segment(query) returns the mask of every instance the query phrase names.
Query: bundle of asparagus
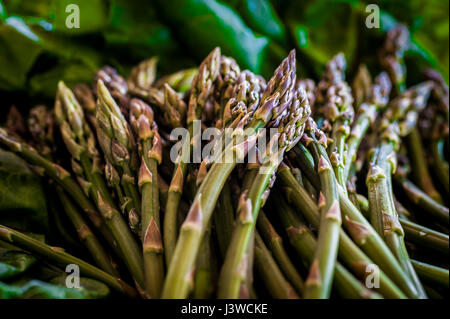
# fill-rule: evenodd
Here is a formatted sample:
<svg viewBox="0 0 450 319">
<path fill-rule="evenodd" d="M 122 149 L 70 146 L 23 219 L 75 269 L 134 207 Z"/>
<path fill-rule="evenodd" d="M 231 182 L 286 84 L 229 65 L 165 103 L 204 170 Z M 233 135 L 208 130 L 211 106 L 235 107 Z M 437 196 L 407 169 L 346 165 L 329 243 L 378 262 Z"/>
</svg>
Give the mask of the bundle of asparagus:
<svg viewBox="0 0 450 319">
<path fill-rule="evenodd" d="M 267 82 L 261 77 L 239 67 L 232 58 L 223 56 L 219 48 L 214 49 L 196 69 L 183 70 L 157 79 L 157 57 L 145 61 L 134 68 L 127 80 L 110 67 L 98 71 L 92 88 L 82 83 L 71 89 L 60 82 L 53 111 L 41 106 L 30 111 L 27 134 L 23 125 L 8 125 L 0 130 L 0 147 L 19 155 L 56 190 L 65 215 L 71 221 L 95 266 L 4 225 L 0 225 L 0 240 L 56 265 L 77 264 L 84 276 L 93 278 L 126 295 L 147 298 L 255 298 L 269 296 L 276 298 L 420 298 L 448 296 L 448 203 L 445 199 L 448 194 L 448 87 L 436 71 L 427 71 L 423 82 L 407 89 L 403 55 L 409 37 L 401 26 L 390 32 L 379 55 L 383 71 L 373 81 L 367 68 L 362 64 L 351 86 L 345 80 L 345 57 L 341 53 L 330 61 L 318 85 L 311 79 L 296 79 L 296 51 L 290 52 Z M 181 141 L 171 139 L 172 129 L 187 128 Z M 65 147 L 60 146 L 54 136 L 58 130 Z M 215 139 L 209 132 L 209 125 L 215 129 Z M 432 155 L 429 160 L 424 154 L 428 149 Z"/>
</svg>

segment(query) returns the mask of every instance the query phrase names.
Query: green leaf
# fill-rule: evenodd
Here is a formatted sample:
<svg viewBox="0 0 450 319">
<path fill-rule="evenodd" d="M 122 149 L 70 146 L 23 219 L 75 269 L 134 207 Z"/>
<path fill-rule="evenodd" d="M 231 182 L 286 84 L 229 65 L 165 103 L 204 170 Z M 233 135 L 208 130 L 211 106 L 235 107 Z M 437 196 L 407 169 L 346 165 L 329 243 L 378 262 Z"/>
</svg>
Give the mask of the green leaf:
<svg viewBox="0 0 450 319">
<path fill-rule="evenodd" d="M 107 297 L 110 293 L 110 289 L 103 283 L 99 281 L 89 278 L 85 278 L 81 277 L 80 280 L 80 288 L 78 288 L 80 292 L 85 298 L 94 299 L 98 299 Z M 67 275 L 60 275 L 50 280 L 50 283 L 60 286 L 66 286 Z"/>
<path fill-rule="evenodd" d="M 161 15 L 156 11 L 154 2 L 149 2 L 133 0 L 112 0 L 110 12 L 110 24 L 103 33 L 106 43 L 106 51 L 108 55 L 113 57 L 112 64 L 119 69 L 122 73 L 126 73 L 131 65 L 135 65 L 142 60 L 155 56 L 159 56 L 158 70 L 167 73 L 176 71 L 193 65 L 192 61 L 186 56 L 185 51 L 177 42 L 174 37 L 172 30 L 160 21 Z"/>
<path fill-rule="evenodd" d="M 317 75 L 321 73 L 325 65 L 332 57 L 340 52 L 345 54 L 347 61 L 352 61 L 357 49 L 358 29 L 362 27 L 358 24 L 359 10 L 352 2 L 340 1 L 335 2 L 327 1 L 314 1 L 306 3 L 293 3 L 286 13 L 286 19 L 290 32 L 295 39 L 301 55 L 303 55 L 313 63 L 309 64 Z"/>
<path fill-rule="evenodd" d="M 33 266 L 36 262 L 36 258 L 29 254 L 19 251 L 12 250 L 0 248 L 0 280 L 4 280 L 12 278 L 25 272 Z"/>
<path fill-rule="evenodd" d="M 5 20 L 7 15 L 6 14 L 6 10 L 4 6 L 2 1 L 0 0 L 0 21 L 4 21 Z"/>
<path fill-rule="evenodd" d="M 22 280 L 9 284 L 0 282 L 0 299 L 15 299 L 19 298 L 30 299 L 93 299 L 104 298 L 109 295 L 110 291 L 108 287 L 102 283 L 92 279 L 86 278 L 80 278 L 80 288 L 69 288 L 65 287 L 65 276 L 53 279 L 49 282 L 46 282 L 38 280 Z"/>
<path fill-rule="evenodd" d="M 23 0 L 5 0 L 5 5 L 9 14 L 11 15 L 26 16 L 39 16 L 43 17 L 47 14 L 49 5 L 51 0 L 35 0 L 31 1 Z"/>
<path fill-rule="evenodd" d="M 54 97 L 58 81 L 62 80 L 69 86 L 82 82 L 91 83 L 96 70 L 80 62 L 73 61 L 66 64 L 60 63 L 50 70 L 46 72 L 36 74 L 30 78 L 30 87 L 33 92 L 38 92 L 43 95 L 50 98 Z"/>
<path fill-rule="evenodd" d="M 23 0 L 7 1 L 8 13 L 28 18 L 35 17 L 49 21 L 52 31 L 54 31 L 68 35 L 77 35 L 91 33 L 100 31 L 109 23 L 109 5 L 108 1 L 102 0 L 35 0 L 31 1 Z M 76 5 L 79 11 L 79 28 L 69 28 L 66 22 L 72 20 L 74 9 L 69 5 Z"/>
<path fill-rule="evenodd" d="M 6 19 L 6 25 L 0 25 L 0 66 L 0 89 L 11 90 L 23 90 L 27 89 L 27 80 L 34 65 L 41 54 L 46 53 L 47 55 L 59 57 L 63 64 L 70 63 L 77 63 L 83 67 L 70 76 L 73 81 L 86 81 L 89 71 L 91 75 L 103 65 L 103 59 L 101 55 L 89 46 L 72 41 L 66 37 L 50 32 L 46 31 L 45 21 L 41 19 L 30 19 L 26 20 L 19 17 L 11 16 Z M 43 83 L 42 87 L 46 96 L 53 96 L 56 89 L 56 85 L 51 89 Z M 41 73 L 52 72 L 50 75 L 58 71 L 44 69 L 46 66 L 39 66 Z M 31 93 L 40 93 L 38 85 L 33 85 Z M 59 70 L 68 67 L 66 65 L 58 67 Z M 44 73 L 43 77 L 47 77 Z"/>
<path fill-rule="evenodd" d="M 287 42 L 286 34 L 284 26 L 269 0 L 239 0 L 234 6 L 239 12 L 244 20 L 252 29 L 277 41 L 285 45 Z"/>
<path fill-rule="evenodd" d="M 24 230 L 39 232 L 45 232 L 48 228 L 48 216 L 45 197 L 40 178 L 29 169 L 24 161 L 12 153 L 4 151 L 0 149 L 0 223 L 4 224 Z"/>
<path fill-rule="evenodd" d="M 5 20 L 5 24 L 0 25 L 0 89 L 13 90 L 24 89 L 27 78 L 27 74 L 33 65 L 37 58 L 43 51 L 38 42 L 39 40 L 38 36 L 27 26 L 23 20 L 17 17 L 10 17 Z"/>
<path fill-rule="evenodd" d="M 108 2 L 103 0 L 52 0 L 47 13 L 54 27 L 55 31 L 68 34 L 85 34 L 100 31 L 106 27 L 109 21 L 109 9 Z M 71 17 L 78 12 L 73 10 L 71 6 L 76 5 L 79 11 L 79 28 L 69 28 L 66 22 L 71 20 Z"/>
<path fill-rule="evenodd" d="M 189 50 L 191 54 L 199 60 L 203 59 L 214 47 L 220 46 L 224 54 L 234 57 L 238 62 L 242 68 L 247 68 L 257 73 L 261 73 L 266 76 L 270 75 L 274 68 L 281 60 L 287 54 L 284 49 L 278 50 L 272 50 L 272 44 L 268 38 L 264 36 L 258 36 L 246 25 L 238 14 L 231 8 L 227 5 L 221 2 L 213 0 L 181 0 L 167 1 L 159 0 L 164 16 L 175 30 L 179 40 L 183 42 Z"/>
</svg>

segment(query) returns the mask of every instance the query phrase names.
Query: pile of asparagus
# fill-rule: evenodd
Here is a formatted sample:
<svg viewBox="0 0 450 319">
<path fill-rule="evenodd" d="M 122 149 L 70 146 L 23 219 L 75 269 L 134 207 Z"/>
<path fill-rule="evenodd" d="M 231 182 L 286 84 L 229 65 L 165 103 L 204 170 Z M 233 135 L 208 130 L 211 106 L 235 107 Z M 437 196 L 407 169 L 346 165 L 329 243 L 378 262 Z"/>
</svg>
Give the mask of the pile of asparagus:
<svg viewBox="0 0 450 319">
<path fill-rule="evenodd" d="M 350 86 L 345 80 L 346 60 L 340 53 L 328 63 L 320 81 L 296 78 L 296 52 L 290 52 L 268 81 L 248 70 L 241 70 L 234 59 L 222 55 L 219 48 L 214 49 L 198 67 L 157 78 L 157 58 L 152 58 L 137 65 L 126 80 L 109 66 L 97 72 L 93 87 L 80 83 L 71 89 L 59 82 L 53 110 L 40 106 L 31 109 L 23 132 L 18 130 L 17 117 L 0 130 L 0 146 L 21 157 L 55 189 L 67 216 L 92 259 L 87 262 L 0 224 L 0 239 L 56 265 L 77 264 L 83 275 L 104 282 L 112 289 L 131 297 L 156 298 L 323 298 L 437 298 L 448 295 L 449 212 L 447 198 L 449 187 L 448 156 L 449 90 L 439 73 L 429 70 L 423 75 L 424 81 L 407 89 L 403 53 L 408 44 L 408 30 L 400 26 L 390 31 L 379 53 L 380 66 L 385 70 L 373 79 L 365 66 L 361 65 Z M 214 142 L 214 153 L 199 159 L 195 150 L 207 146 L 199 132 L 215 127 L 218 136 L 230 138 Z M 171 138 L 172 129 L 187 127 L 188 134 L 179 142 Z M 259 140 L 265 133 L 263 127 L 275 132 L 263 146 Z"/>
</svg>

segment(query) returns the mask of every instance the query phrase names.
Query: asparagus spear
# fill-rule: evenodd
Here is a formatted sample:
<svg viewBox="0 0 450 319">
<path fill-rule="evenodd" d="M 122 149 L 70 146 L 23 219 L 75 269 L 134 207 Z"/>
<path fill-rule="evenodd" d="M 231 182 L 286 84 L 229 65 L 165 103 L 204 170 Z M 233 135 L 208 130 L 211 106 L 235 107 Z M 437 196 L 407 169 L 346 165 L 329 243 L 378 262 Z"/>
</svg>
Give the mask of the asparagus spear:
<svg viewBox="0 0 450 319">
<path fill-rule="evenodd" d="M 379 60 L 381 65 L 388 73 L 392 83 L 393 83 L 396 94 L 402 93 L 406 88 L 405 82 L 406 76 L 406 67 L 403 60 L 404 52 L 408 47 L 410 42 L 410 35 L 406 25 L 398 24 L 397 26 L 388 31 L 383 47 L 379 50 Z"/>
<path fill-rule="evenodd" d="M 292 246 L 304 261 L 307 267 L 313 264 L 314 252 L 317 245 L 317 241 L 313 233 L 308 227 L 293 211 L 283 198 L 282 194 L 277 193 L 275 198 L 278 210 L 278 216 L 287 233 Z M 369 290 L 365 287 L 337 261 L 335 268 L 335 274 L 334 287 L 343 298 L 371 298 L 376 299 L 382 297 L 374 292 Z"/>
<path fill-rule="evenodd" d="M 199 69 L 196 68 L 189 68 L 191 69 L 186 69 L 178 71 L 174 73 L 164 76 L 160 78 L 153 84 L 156 89 L 160 89 L 166 84 L 173 88 L 178 92 L 183 93 L 187 93 L 190 88 L 191 88 L 191 84 L 193 79 L 196 75 Z"/>
<path fill-rule="evenodd" d="M 383 236 L 401 264 L 403 269 L 415 283 L 418 297 L 426 297 L 424 290 L 420 283 L 410 262 L 404 243 L 404 234 L 401 225 L 399 224 L 392 193 L 391 176 L 396 168 L 396 162 L 395 151 L 398 149 L 400 136 L 405 136 L 416 123 L 417 113 L 424 108 L 430 92 L 431 86 L 430 82 L 424 82 L 410 89 L 392 101 L 389 108 L 383 116 L 383 121 L 380 132 L 381 142 L 373 153 L 371 165 L 366 181 L 369 191 L 369 197 L 371 221 L 378 233 Z"/>
<path fill-rule="evenodd" d="M 177 233 L 176 218 L 183 188 L 184 180 L 187 168 L 191 155 L 191 148 L 194 143 L 198 143 L 198 137 L 193 136 L 194 130 L 194 121 L 201 120 L 202 111 L 207 100 L 211 95 L 213 91 L 213 83 L 217 77 L 220 57 L 220 49 L 216 48 L 210 53 L 200 65 L 198 74 L 194 78 L 192 84 L 191 96 L 189 101 L 187 122 L 189 137 L 185 139 L 175 166 L 169 189 L 167 202 L 165 208 L 164 231 L 164 243 L 166 264 L 169 266 L 171 262 L 177 240 Z"/>
<path fill-rule="evenodd" d="M 285 151 L 294 147 L 303 134 L 304 125 L 310 114 L 310 107 L 304 90 L 295 91 L 291 104 L 287 106 L 286 110 L 281 116 L 276 119 L 275 125 L 278 125 L 278 134 L 271 139 L 263 159 L 262 167 L 263 171 L 258 174 L 249 189 L 248 194 L 245 191 L 241 196 L 242 203 L 239 205 L 241 211 L 238 217 L 238 223 L 233 233 L 224 263 L 219 280 L 219 287 L 218 296 L 222 298 L 235 298 L 238 296 L 241 278 L 238 275 L 237 269 L 245 262 L 245 255 L 255 224 L 260 208 L 263 203 L 263 195 L 270 186 L 269 184 L 280 163 Z M 277 143 L 277 147 L 273 147 L 272 143 Z"/>
<path fill-rule="evenodd" d="M 126 80 L 122 76 L 118 74 L 117 70 L 109 66 L 105 66 L 95 74 L 94 83 L 94 89 L 96 92 L 97 98 L 99 98 L 98 86 L 98 82 L 101 81 L 105 86 L 114 100 L 117 101 L 117 105 L 124 117 L 128 118 L 129 109 L 129 105 L 128 88 Z"/>
<path fill-rule="evenodd" d="M 31 144 L 35 147 L 39 154 L 50 159 L 55 150 L 54 131 L 54 114 L 48 110 L 45 105 L 41 105 L 32 108 L 29 113 L 29 115 L 27 123 L 28 129 L 32 138 Z"/>
<path fill-rule="evenodd" d="M 365 64 L 360 64 L 357 71 L 352 83 L 352 93 L 354 100 L 355 109 L 359 112 L 359 108 L 361 104 L 365 102 L 371 97 L 372 93 L 372 85 L 373 87 L 372 78 L 370 72 Z"/>
<path fill-rule="evenodd" d="M 410 160 L 412 171 L 412 179 L 425 194 L 438 204 L 442 204 L 443 200 L 439 193 L 434 186 L 433 182 L 428 169 L 427 160 L 421 138 L 420 134 L 417 128 L 413 128 L 406 138 L 407 143 L 408 153 Z"/>
<path fill-rule="evenodd" d="M 374 84 L 371 88 L 371 92 L 370 99 L 364 101 L 360 106 L 358 110 L 358 116 L 351 130 L 347 143 L 347 153 L 344 159 L 344 182 L 348 179 L 352 163 L 355 161 L 358 148 L 370 124 L 374 123 L 377 113 L 384 108 L 388 101 L 391 85 L 386 73 L 380 73 L 375 80 Z"/>
<path fill-rule="evenodd" d="M 405 235 L 406 240 L 422 246 L 428 248 L 447 254 L 449 253 L 449 236 L 447 235 L 418 224 L 407 220 L 401 217 L 399 220 L 403 228 Z"/>
<path fill-rule="evenodd" d="M 38 154 L 35 149 L 24 143 L 21 143 L 9 137 L 6 131 L 0 128 L 0 143 L 9 150 L 21 157 L 32 165 L 42 168 L 45 173 L 65 190 L 82 209 L 92 223 L 99 231 L 108 242 L 110 246 L 120 254 L 121 252 L 115 239 L 101 216 L 94 206 L 87 197 L 84 192 L 78 184 L 64 168 L 54 163 Z"/>
<path fill-rule="evenodd" d="M 141 203 L 141 238 L 143 245 L 144 268 L 145 284 L 146 293 L 152 298 L 158 298 L 161 292 L 164 276 L 163 253 L 162 239 L 160 231 L 158 169 L 157 169 L 162 160 L 161 141 L 156 123 L 153 120 L 153 110 L 146 104 L 142 101 L 137 99 L 130 100 L 130 121 L 134 130 L 140 141 L 140 154 L 142 158 L 139 174 L 139 185 L 141 189 L 142 200 Z"/>
<path fill-rule="evenodd" d="M 96 126 L 98 140 L 104 154 L 106 160 L 112 164 L 119 174 L 124 191 L 126 195 L 130 200 L 130 205 L 128 212 L 132 209 L 139 213 L 140 211 L 140 197 L 134 176 L 137 171 L 138 161 L 134 139 L 131 130 L 122 113 L 103 81 L 99 80 L 97 83 L 97 105 L 96 112 L 97 128 Z"/>
<path fill-rule="evenodd" d="M 272 297 L 278 299 L 298 299 L 299 297 L 291 285 L 286 279 L 276 263 L 269 250 L 265 245 L 264 242 L 257 232 L 255 235 L 255 266 L 260 276 L 264 278 L 263 282 Z"/>
<path fill-rule="evenodd" d="M 145 97 L 149 95 L 149 90 L 155 81 L 156 77 L 156 69 L 158 61 L 158 57 L 153 57 L 139 63 L 139 64 L 132 68 L 129 76 L 126 81 L 129 91 L 133 94 L 138 96 Z"/>
<path fill-rule="evenodd" d="M 78 209 L 71 201 L 61 188 L 57 187 L 57 192 L 60 199 L 67 215 L 73 224 L 76 230 L 81 241 L 83 242 L 93 258 L 96 264 L 103 270 L 112 276 L 119 277 L 119 274 L 114 265 L 110 255 L 109 256 L 102 246 L 93 233 L 90 228 L 81 215 L 78 211 Z"/>
<path fill-rule="evenodd" d="M 441 74 L 433 70 L 428 69 L 425 73 L 426 77 L 434 82 L 433 88 L 431 94 L 429 105 L 421 114 L 418 124 L 426 143 L 429 143 L 429 150 L 431 153 L 431 159 L 430 164 L 435 176 L 448 195 L 449 191 L 449 167 L 448 163 L 445 159 L 444 142 L 448 141 L 449 127 L 449 88 Z"/>
<path fill-rule="evenodd" d="M 345 216 L 344 225 L 353 237 L 355 237 L 355 241 L 368 256 L 378 263 L 382 269 L 386 271 L 403 290 L 411 297 L 417 297 L 417 292 L 411 280 L 402 269 L 394 256 L 381 238 L 358 210 L 347 197 L 342 188 L 338 184 L 339 199 L 343 216 Z M 310 200 L 310 198 L 306 191 L 303 190 L 289 171 L 285 174 L 285 183 L 289 183 L 298 208 L 304 207 L 301 201 Z M 327 159 L 326 151 L 322 149 L 320 153 Z M 313 205 L 308 205 L 310 211 L 312 209 Z M 310 161 L 304 161 L 306 164 Z M 314 169 L 306 167 L 305 169 Z"/>
<path fill-rule="evenodd" d="M 403 25 L 399 25 L 389 31 L 383 47 L 380 51 L 380 63 L 388 72 L 395 89 L 396 95 L 402 94 L 406 89 L 406 69 L 404 61 L 404 52 L 410 47 L 410 35 L 408 29 Z M 442 202 L 442 198 L 434 186 L 428 168 L 426 157 L 418 129 L 412 125 L 406 137 L 408 151 L 411 161 L 414 180 L 422 190 L 438 202 Z"/>
<path fill-rule="evenodd" d="M 315 107 L 314 106 L 316 97 L 315 94 L 316 85 L 314 81 L 311 79 L 303 78 L 305 79 L 297 79 L 295 90 L 298 90 L 302 89 L 306 92 L 309 103 L 311 108 Z"/>
<path fill-rule="evenodd" d="M 284 275 L 299 295 L 302 294 L 304 287 L 304 282 L 302 278 L 296 269 L 295 265 L 292 262 L 288 254 L 284 248 L 281 236 L 277 232 L 267 217 L 261 209 L 257 221 L 257 225 L 258 231 L 255 236 L 261 237 L 268 246 L 269 250 L 271 251 L 274 258 L 280 267 Z M 258 232 L 261 234 L 260 236 Z M 264 269 L 264 263 L 263 266 Z"/>
<path fill-rule="evenodd" d="M 419 207 L 423 209 L 427 212 L 432 216 L 447 225 L 449 221 L 449 208 L 442 205 L 437 202 L 416 186 L 410 181 L 404 177 L 396 175 L 395 180 L 400 184 L 408 198 L 415 204 Z"/>
<path fill-rule="evenodd" d="M 104 249 L 78 209 L 60 187 L 56 187 L 56 191 L 61 201 L 65 213 L 75 228 L 80 239 L 84 244 L 99 267 L 108 273 L 117 277 L 120 276 L 111 257 Z M 43 105 L 34 107 L 30 111 L 28 121 L 28 126 L 32 139 L 32 143 L 39 149 L 41 154 L 51 160 L 54 152 L 54 120 L 53 113 L 47 110 L 46 106 Z"/>
<path fill-rule="evenodd" d="M 356 241 L 367 254 L 367 255 L 350 239 L 343 230 L 340 231 L 339 246 L 339 255 L 348 267 L 352 268 L 356 265 L 361 265 L 378 264 L 381 270 L 380 275 L 380 293 L 388 298 L 405 298 L 405 295 L 398 289 L 396 285 L 409 292 L 408 295 L 412 297 L 416 291 L 411 289 L 408 283 L 408 278 L 403 272 L 400 266 L 393 255 L 373 229 L 371 231 L 370 224 L 366 222 L 369 226 L 365 238 L 359 237 L 359 239 L 365 239 Z M 287 198 L 305 217 L 311 225 L 317 229 L 320 221 L 320 213 L 318 208 L 305 189 L 301 187 L 287 166 L 281 166 L 278 172 L 278 176 L 283 186 Z M 345 195 L 339 194 L 342 214 L 361 223 L 365 220 L 356 209 L 350 209 L 352 204 Z M 388 277 L 392 277 L 396 284 L 392 282 Z M 343 224 L 348 227 L 348 222 Z"/>
<path fill-rule="evenodd" d="M 442 288 L 449 289 L 449 270 L 418 261 L 412 259 L 411 261 L 419 277 L 424 281 Z"/>
<path fill-rule="evenodd" d="M 213 216 L 214 220 L 215 230 L 216 230 L 219 248 L 222 258 L 225 258 L 226 251 L 230 241 L 234 222 L 235 218 L 235 214 L 232 201 L 231 200 L 230 187 L 228 183 L 225 183 L 222 192 L 219 197 L 215 210 L 216 210 Z"/>
<path fill-rule="evenodd" d="M 118 210 L 115 208 L 115 204 L 107 187 L 99 166 L 100 160 L 98 151 L 96 148 L 94 135 L 85 121 L 83 110 L 71 91 L 62 81 L 58 85 L 58 91 L 57 98 L 55 102 L 55 114 L 60 126 L 61 133 L 64 141 L 74 160 L 80 163 L 89 184 L 89 192 L 117 243 L 125 259 L 125 263 L 140 286 L 143 282 L 142 265 L 142 257 L 139 251 L 136 243 Z M 99 100 L 104 101 L 104 91 L 99 93 Z M 104 118 L 102 118 L 102 127 L 105 127 Z M 115 103 L 110 96 L 111 102 Z M 113 130 L 110 125 L 111 132 Z"/>
<path fill-rule="evenodd" d="M 349 126 L 352 121 L 354 116 L 353 103 L 353 99 L 349 85 L 345 81 L 345 75 L 346 63 L 344 55 L 341 53 L 334 57 L 328 64 L 320 82 L 317 87 L 317 91 L 318 95 L 317 100 L 321 105 L 319 112 L 327 121 L 332 126 L 330 135 L 332 142 L 328 149 L 329 156 L 332 160 L 333 165 L 337 182 L 343 187 L 345 187 L 344 164 L 346 160 L 346 140 L 349 136 L 350 130 Z"/>
<path fill-rule="evenodd" d="M 334 273 L 334 265 L 336 261 L 338 251 L 339 235 L 341 223 L 341 214 L 339 204 L 336 182 L 336 178 L 333 172 L 325 149 L 326 145 L 326 138 L 323 132 L 317 129 L 313 120 L 309 119 L 306 130 L 308 134 L 304 138 L 306 145 L 311 149 L 317 169 L 321 186 L 321 191 L 319 197 L 319 206 L 321 218 L 318 236 L 318 243 L 314 258 L 306 284 L 305 296 L 308 298 L 327 298 L 330 293 L 332 280 Z"/>
<path fill-rule="evenodd" d="M 252 77 L 253 73 L 246 71 L 242 75 L 240 69 L 235 60 L 229 57 L 221 56 L 220 59 L 220 64 L 219 71 L 216 82 L 216 86 L 214 94 L 215 100 L 215 106 L 214 104 L 216 118 L 215 127 L 221 129 L 224 127 L 223 119 L 223 115 L 225 107 L 230 98 L 232 98 L 234 93 L 237 82 L 242 83 L 245 78 L 243 75 L 247 74 Z M 249 91 L 259 92 L 259 89 L 249 89 Z M 262 83 L 266 83 L 263 81 L 255 82 L 255 84 Z M 261 96 L 257 96 L 258 99 Z"/>
<path fill-rule="evenodd" d="M 113 276 L 91 265 L 86 262 L 71 255 L 65 252 L 60 248 L 50 246 L 26 235 L 0 224 L 0 239 L 8 243 L 19 247 L 43 258 L 56 263 L 64 267 L 70 264 L 75 264 L 80 268 L 81 274 L 98 280 L 106 284 L 113 289 L 131 297 L 136 297 L 136 291 L 132 287 L 128 285 L 119 278 Z"/>
<path fill-rule="evenodd" d="M 78 84 L 73 88 L 73 92 L 76 98 L 80 103 L 88 120 L 91 125 L 91 127 L 94 131 L 98 131 L 98 124 L 96 118 L 96 103 L 93 90 L 85 84 Z M 106 163 L 105 164 L 104 175 L 109 187 L 115 189 L 115 194 L 119 202 L 122 213 L 126 213 L 130 214 L 132 213 L 126 210 L 131 210 L 130 203 L 129 199 L 125 196 L 124 192 L 120 183 L 120 177 L 117 171 L 108 159 L 105 159 Z M 135 233 L 134 225 L 130 225 L 130 227 Z"/>
<path fill-rule="evenodd" d="M 283 112 L 292 99 L 291 94 L 295 79 L 295 54 L 292 50 L 289 56 L 275 72 L 274 76 L 269 82 L 260 102 L 259 107 L 255 112 L 252 121 L 248 123 L 251 113 L 239 118 L 238 127 L 247 127 L 247 139 L 241 144 L 227 146 L 224 155 L 231 152 L 234 156 L 231 162 L 226 162 L 223 158 L 213 164 L 207 174 L 198 190 L 187 218 L 182 227 L 172 260 L 170 264 L 163 291 L 163 298 L 181 298 L 187 295 L 189 287 L 189 279 L 188 275 L 191 271 L 200 245 L 200 241 L 207 225 L 223 185 L 238 161 L 242 160 L 255 141 L 255 132 Z"/>
</svg>

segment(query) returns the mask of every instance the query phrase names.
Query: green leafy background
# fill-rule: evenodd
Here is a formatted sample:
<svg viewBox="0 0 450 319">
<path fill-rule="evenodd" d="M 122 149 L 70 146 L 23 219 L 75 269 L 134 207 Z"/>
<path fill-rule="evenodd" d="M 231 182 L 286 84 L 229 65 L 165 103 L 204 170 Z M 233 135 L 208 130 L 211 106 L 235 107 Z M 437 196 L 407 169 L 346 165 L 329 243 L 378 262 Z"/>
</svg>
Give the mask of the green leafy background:
<svg viewBox="0 0 450 319">
<path fill-rule="evenodd" d="M 345 52 L 351 76 L 362 61 L 374 72 L 378 71 L 377 53 L 387 31 L 398 23 L 405 23 L 411 31 L 412 46 L 406 53 L 409 84 L 419 81 L 422 68 L 430 66 L 439 70 L 448 82 L 449 72 L 449 2 L 440 0 L 373 0 L 367 1 L 345 0 L 336 1 L 256 0 L 150 0 L 0 0 L 0 124 L 11 104 L 16 104 L 23 111 L 37 103 L 51 104 L 58 80 L 62 79 L 70 85 L 79 82 L 91 82 L 95 71 L 107 63 L 126 75 L 133 64 L 152 56 L 159 56 L 158 72 L 162 74 L 197 65 L 215 46 L 220 46 L 224 54 L 234 57 L 241 66 L 268 77 L 289 50 L 296 47 L 300 75 L 317 79 L 329 59 L 339 52 Z M 58 229 L 65 228 L 64 220 L 59 220 L 56 226 L 49 222 L 58 210 L 54 203 L 45 201 L 44 183 L 20 159 L 9 153 L 0 150 L 0 222 L 28 232 L 46 234 L 44 240 L 51 243 L 52 237 L 60 239 L 55 244 L 73 243 L 73 253 L 77 253 L 73 232 L 63 232 L 64 242 L 56 234 Z M 84 288 L 76 292 L 67 291 L 61 285 L 60 273 L 42 277 L 42 268 L 31 256 L 7 247 L 0 249 L 0 297 L 97 298 L 105 296 L 110 292 L 99 283 L 85 281 Z M 380 9 L 381 29 L 368 29 L 365 25 L 366 5 L 376 3 Z M 78 4 L 80 11 L 80 29 L 66 28 L 66 7 L 70 4 Z M 30 269 L 41 273 L 29 275 Z M 15 278 L 20 274 L 26 273 L 25 277 Z"/>
<path fill-rule="evenodd" d="M 449 42 L 448 1 L 435 0 L 389 1 L 367 1 L 345 0 L 338 1 L 252 0 L 156 0 L 150 1 L 120 0 L 0 0 L 0 90 L 9 92 L 26 91 L 28 95 L 49 98 L 53 96 L 56 81 L 62 78 L 70 84 L 79 81 L 89 81 L 96 69 L 108 62 L 126 74 L 131 65 L 154 54 L 160 56 L 160 72 L 167 72 L 197 64 L 214 46 L 221 46 L 225 54 L 234 56 L 242 67 L 268 76 L 283 56 L 292 48 L 298 48 L 302 74 L 316 77 L 328 59 L 340 51 L 344 52 L 351 66 L 374 56 L 384 33 L 398 22 L 405 23 L 411 29 L 414 46 L 409 53 L 414 64 L 429 65 L 439 69 L 448 80 Z M 376 3 L 381 11 L 381 29 L 369 29 L 365 27 L 366 7 L 370 3 Z M 66 6 L 73 3 L 78 5 L 80 10 L 80 28 L 68 29 L 65 24 L 67 16 Z"/>
</svg>

